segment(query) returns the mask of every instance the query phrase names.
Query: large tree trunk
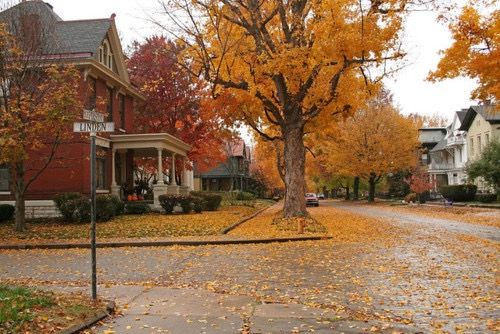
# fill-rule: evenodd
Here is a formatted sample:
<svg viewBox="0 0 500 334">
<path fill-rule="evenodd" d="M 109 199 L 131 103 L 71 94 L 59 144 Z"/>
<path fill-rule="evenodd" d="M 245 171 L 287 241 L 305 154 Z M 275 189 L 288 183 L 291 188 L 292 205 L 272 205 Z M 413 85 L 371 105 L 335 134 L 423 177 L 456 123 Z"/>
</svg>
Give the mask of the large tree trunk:
<svg viewBox="0 0 500 334">
<path fill-rule="evenodd" d="M 306 213 L 305 194 L 306 185 L 304 176 L 305 174 L 305 147 L 303 141 L 303 130 L 299 127 L 295 127 L 284 131 L 284 145 L 285 179 L 286 190 L 284 208 L 284 217 L 287 218 L 304 215 Z"/>
<path fill-rule="evenodd" d="M 21 232 L 25 231 L 25 197 L 24 199 L 25 192 L 24 169 L 24 164 L 19 162 L 16 166 L 16 170 L 14 171 L 15 175 L 15 181 L 14 179 L 15 184 L 13 188 L 14 192 L 15 202 L 15 227 L 16 231 Z"/>
<path fill-rule="evenodd" d="M 358 200 L 359 198 L 359 186 L 360 180 L 359 176 L 357 176 L 354 178 L 353 191 L 353 200 Z"/>
<path fill-rule="evenodd" d="M 373 173 L 371 173 L 369 179 L 369 195 L 368 202 L 374 202 L 375 196 L 375 189 L 377 180 L 376 179 L 376 175 Z"/>
</svg>

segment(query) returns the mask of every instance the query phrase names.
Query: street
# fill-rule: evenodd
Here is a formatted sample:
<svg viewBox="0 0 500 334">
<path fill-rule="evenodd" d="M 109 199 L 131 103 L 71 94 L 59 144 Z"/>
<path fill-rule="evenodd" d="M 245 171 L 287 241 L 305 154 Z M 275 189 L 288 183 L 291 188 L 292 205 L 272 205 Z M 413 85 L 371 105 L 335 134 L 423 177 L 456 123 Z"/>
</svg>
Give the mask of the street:
<svg viewBox="0 0 500 334">
<path fill-rule="evenodd" d="M 98 254 L 98 278 L 102 290 L 110 297 L 116 297 L 109 289 L 118 289 L 122 295 L 123 317 L 96 330 L 96 334 L 109 327 L 137 329 L 137 333 L 151 333 L 168 328 L 170 333 L 181 333 L 191 322 L 185 320 L 194 315 L 196 325 L 217 319 L 214 333 L 227 332 L 238 333 L 248 326 L 251 333 L 288 333 L 295 329 L 300 331 L 323 330 L 327 333 L 340 324 L 339 320 L 369 321 L 367 330 L 408 324 L 423 331 L 436 332 L 494 333 L 498 328 L 498 288 L 496 282 L 496 269 L 498 261 L 498 240 L 500 233 L 497 228 L 432 219 L 414 214 L 398 214 L 382 207 L 373 207 L 322 201 L 321 205 L 334 206 L 336 210 L 343 210 L 384 219 L 397 229 L 385 238 L 353 243 L 336 243 L 328 240 L 278 244 L 151 248 L 99 249 Z M 48 250 L 44 251 L 0 251 L 0 279 L 52 286 L 70 286 L 69 290 L 88 290 L 90 259 L 88 250 Z M 260 309 L 269 304 L 276 304 L 280 307 L 311 307 L 313 315 L 303 316 L 301 320 L 285 322 L 269 321 L 267 327 L 261 323 L 262 317 L 277 318 L 275 312 L 266 313 Z M 201 295 L 193 300 L 217 302 L 218 298 L 229 298 L 229 308 L 222 303 L 222 311 L 202 306 L 177 308 L 177 302 L 168 304 L 168 300 L 176 299 L 171 289 L 182 289 L 176 294 Z M 144 307 L 155 308 L 155 312 L 141 311 Z M 306 327 L 300 328 L 300 321 L 308 323 Z M 308 319 L 323 319 L 317 322 L 304 321 Z M 169 321 L 179 315 L 183 320 Z M 146 293 L 151 289 L 160 289 L 154 293 Z"/>
</svg>

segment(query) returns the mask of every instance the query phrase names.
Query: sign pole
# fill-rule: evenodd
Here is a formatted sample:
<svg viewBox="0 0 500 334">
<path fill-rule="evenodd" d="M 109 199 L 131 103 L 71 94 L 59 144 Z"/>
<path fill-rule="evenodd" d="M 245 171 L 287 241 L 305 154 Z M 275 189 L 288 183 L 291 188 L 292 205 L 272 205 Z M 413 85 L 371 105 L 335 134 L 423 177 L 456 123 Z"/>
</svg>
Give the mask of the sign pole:
<svg viewBox="0 0 500 334">
<path fill-rule="evenodd" d="M 90 161 L 91 177 L 91 251 L 92 273 L 92 299 L 95 300 L 97 299 L 97 288 L 96 265 L 96 132 L 90 133 L 91 143 L 91 157 Z"/>
<path fill-rule="evenodd" d="M 91 265 L 92 297 L 94 301 L 97 297 L 96 250 L 96 218 L 97 214 L 96 209 L 96 190 L 97 186 L 96 181 L 96 136 L 98 132 L 114 132 L 115 126 L 114 122 L 105 122 L 105 115 L 102 114 L 93 110 L 83 110 L 83 116 L 84 122 L 75 122 L 73 125 L 73 131 L 76 133 L 90 133 L 90 164 L 91 182 L 90 186 L 91 198 L 91 229 L 90 233 L 91 253 Z"/>
</svg>

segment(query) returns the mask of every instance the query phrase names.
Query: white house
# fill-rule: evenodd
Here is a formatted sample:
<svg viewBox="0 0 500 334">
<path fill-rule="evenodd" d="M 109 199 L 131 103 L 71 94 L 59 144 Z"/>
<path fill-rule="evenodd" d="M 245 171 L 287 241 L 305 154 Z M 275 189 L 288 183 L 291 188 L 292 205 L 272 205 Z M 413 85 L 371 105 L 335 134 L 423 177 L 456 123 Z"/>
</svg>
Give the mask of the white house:
<svg viewBox="0 0 500 334">
<path fill-rule="evenodd" d="M 468 159 L 467 150 L 466 132 L 460 129 L 463 120 L 468 110 L 462 110 L 455 113 L 451 124 L 444 128 L 424 128 L 419 130 L 420 134 L 420 140 L 425 150 L 423 160 L 427 165 L 430 178 L 435 184 L 435 190 L 444 185 L 463 184 L 466 180 L 465 168 Z"/>
</svg>

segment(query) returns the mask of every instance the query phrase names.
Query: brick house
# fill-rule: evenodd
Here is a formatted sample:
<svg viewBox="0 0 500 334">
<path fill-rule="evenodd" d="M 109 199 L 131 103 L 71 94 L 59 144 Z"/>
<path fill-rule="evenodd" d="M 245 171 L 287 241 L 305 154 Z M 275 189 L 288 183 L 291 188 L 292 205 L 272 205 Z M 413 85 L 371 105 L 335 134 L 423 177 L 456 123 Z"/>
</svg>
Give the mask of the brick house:
<svg viewBox="0 0 500 334">
<path fill-rule="evenodd" d="M 127 71 L 125 59 L 115 23 L 115 15 L 104 19 L 64 21 L 54 11 L 51 5 L 42 1 L 35 0 L 22 2 L 0 13 L 0 23 L 20 19 L 23 23 L 28 17 L 30 25 L 41 26 L 51 33 L 51 45 L 43 55 L 44 59 L 53 59 L 77 66 L 81 73 L 81 82 L 79 94 L 86 109 L 96 109 L 96 101 L 105 101 L 104 106 L 99 111 L 106 115 L 107 121 L 115 123 L 115 132 L 110 134 L 100 134 L 97 138 L 97 174 L 98 192 L 123 195 L 123 188 L 134 183 L 134 157 L 152 157 L 157 159 L 159 173 L 154 190 L 156 203 L 159 194 L 167 193 L 187 193 L 192 187 L 192 173 L 186 170 L 181 171 L 181 184 L 165 184 L 165 173 L 175 174 L 175 159 L 186 159 L 190 146 L 177 138 L 165 133 L 137 133 L 134 128 L 134 114 L 137 103 L 144 101 L 144 96 L 131 84 Z M 74 134 L 71 140 L 60 145 L 55 160 L 31 186 L 27 195 L 27 213 L 31 212 L 29 207 L 52 205 L 51 199 L 58 193 L 67 192 L 90 193 L 89 141 L 88 135 Z M 0 166 L 0 201 L 8 202 L 13 200 L 9 184 L 9 172 L 6 166 Z M 166 157 L 171 167 L 165 165 Z"/>
</svg>

